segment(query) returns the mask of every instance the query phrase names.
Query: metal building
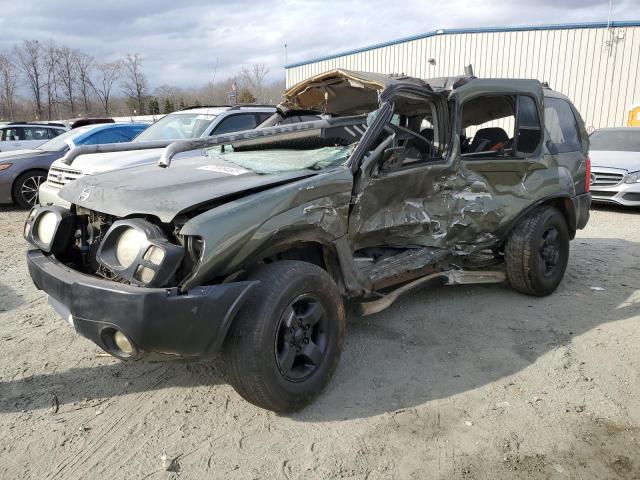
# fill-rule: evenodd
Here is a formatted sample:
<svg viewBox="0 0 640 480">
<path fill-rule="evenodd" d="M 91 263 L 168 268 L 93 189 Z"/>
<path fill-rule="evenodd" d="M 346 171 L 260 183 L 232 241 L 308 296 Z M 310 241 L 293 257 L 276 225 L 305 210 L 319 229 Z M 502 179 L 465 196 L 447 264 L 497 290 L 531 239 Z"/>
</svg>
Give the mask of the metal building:
<svg viewBox="0 0 640 480">
<path fill-rule="evenodd" d="M 640 21 L 571 24 L 496 28 L 460 29 L 440 30 L 292 64 L 285 66 L 287 87 L 316 74 L 336 68 L 392 74 L 404 74 L 424 78 L 463 74 L 465 65 L 472 64 L 475 76 L 490 78 L 534 78 L 549 84 L 552 88 L 569 96 L 575 103 L 589 128 L 627 125 L 632 107 L 640 102 Z"/>
</svg>

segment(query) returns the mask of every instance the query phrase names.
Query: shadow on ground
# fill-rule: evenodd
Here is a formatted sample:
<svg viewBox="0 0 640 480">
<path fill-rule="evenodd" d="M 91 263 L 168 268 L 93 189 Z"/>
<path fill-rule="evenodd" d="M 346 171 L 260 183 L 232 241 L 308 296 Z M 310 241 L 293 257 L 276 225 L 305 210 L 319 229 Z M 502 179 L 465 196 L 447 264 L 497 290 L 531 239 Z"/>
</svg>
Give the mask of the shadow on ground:
<svg viewBox="0 0 640 480">
<path fill-rule="evenodd" d="M 24 212 L 26 218 L 27 214 L 29 210 L 21 207 L 16 204 L 0 204 L 0 213 L 22 212 Z"/>
<path fill-rule="evenodd" d="M 18 307 L 24 303 L 24 301 L 22 297 L 18 295 L 15 289 L 0 282 L 0 312 L 7 312 L 12 310 Z"/>
<path fill-rule="evenodd" d="M 570 343 L 571 339 L 605 323 L 629 318 L 640 313 L 640 305 L 629 300 L 640 283 L 640 244 L 616 239 L 580 238 L 572 242 L 572 255 L 565 279 L 556 293 L 546 298 L 529 297 L 515 292 L 505 286 L 461 286 L 419 291 L 408 294 L 386 311 L 366 318 L 349 318 L 345 347 L 336 375 L 324 393 L 311 406 L 291 416 L 298 421 L 325 421 L 366 417 L 403 408 L 408 408 L 477 388 L 518 372 L 551 350 Z M 121 363 L 110 359 L 99 359 L 104 365 L 80 368 L 6 381 L 0 384 L 0 413 L 49 407 L 53 392 L 61 406 L 86 399 L 111 397 L 133 392 L 172 387 L 187 387 L 224 383 L 221 364 L 208 365 L 198 364 Z M 592 291 L 592 285 L 602 286 L 606 291 Z"/>
</svg>

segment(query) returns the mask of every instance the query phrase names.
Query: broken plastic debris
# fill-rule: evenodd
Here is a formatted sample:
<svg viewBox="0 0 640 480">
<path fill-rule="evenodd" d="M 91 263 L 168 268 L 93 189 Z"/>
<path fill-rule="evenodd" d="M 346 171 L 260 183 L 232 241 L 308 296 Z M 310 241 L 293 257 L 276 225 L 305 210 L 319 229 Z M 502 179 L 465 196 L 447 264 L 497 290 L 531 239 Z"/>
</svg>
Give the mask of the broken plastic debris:
<svg viewBox="0 0 640 480">
<path fill-rule="evenodd" d="M 594 286 L 590 287 L 592 289 L 590 290 L 597 291 L 605 291 L 605 288 L 598 286 Z"/>
<path fill-rule="evenodd" d="M 470 427 L 473 426 L 473 422 L 469 421 L 466 421 L 464 422 L 466 426 Z"/>
</svg>

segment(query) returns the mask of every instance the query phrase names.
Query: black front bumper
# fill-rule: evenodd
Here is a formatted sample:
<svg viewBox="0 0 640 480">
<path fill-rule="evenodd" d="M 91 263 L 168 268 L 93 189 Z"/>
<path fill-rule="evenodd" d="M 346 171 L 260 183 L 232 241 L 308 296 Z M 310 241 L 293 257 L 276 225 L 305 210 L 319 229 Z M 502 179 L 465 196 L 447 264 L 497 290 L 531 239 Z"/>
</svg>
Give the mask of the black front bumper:
<svg viewBox="0 0 640 480">
<path fill-rule="evenodd" d="M 136 359 L 151 353 L 193 358 L 212 358 L 218 353 L 233 319 L 250 291 L 257 282 L 243 282 L 197 287 L 181 295 L 176 288 L 149 288 L 133 286 L 100 279 L 77 272 L 65 266 L 38 250 L 30 250 L 27 254 L 29 272 L 36 286 L 69 309 L 76 331 L 113 355 L 113 349 L 105 338 L 105 332 L 117 329 L 124 333 L 137 349 Z"/>
</svg>

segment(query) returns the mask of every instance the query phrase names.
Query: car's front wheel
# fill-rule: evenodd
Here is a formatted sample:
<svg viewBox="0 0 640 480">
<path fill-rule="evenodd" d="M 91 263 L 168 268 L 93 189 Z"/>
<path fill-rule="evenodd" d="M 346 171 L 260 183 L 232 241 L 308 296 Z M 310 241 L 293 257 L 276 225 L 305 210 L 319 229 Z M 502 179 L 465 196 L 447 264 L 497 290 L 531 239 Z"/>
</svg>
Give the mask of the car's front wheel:
<svg viewBox="0 0 640 480">
<path fill-rule="evenodd" d="M 24 208 L 32 208 L 38 201 L 38 191 L 41 184 L 46 181 L 47 172 L 39 170 L 32 170 L 24 173 L 17 177 L 13 184 L 12 191 L 14 201 L 20 206 Z"/>
<path fill-rule="evenodd" d="M 230 330 L 224 346 L 224 354 L 229 382 L 244 399 L 260 407 L 279 412 L 295 411 L 310 403 L 326 385 L 335 371 L 342 348 L 345 325 L 345 314 L 341 296 L 335 283 L 325 271 L 316 265 L 299 261 L 283 261 L 265 265 L 250 278 L 260 282 L 239 312 Z"/>
<path fill-rule="evenodd" d="M 567 266 L 569 255 L 569 234 L 567 225 L 564 215 L 557 209 L 553 207 L 543 207 L 536 210 L 530 215 L 520 220 L 510 235 L 505 247 L 505 259 L 508 279 L 513 288 L 523 293 L 539 296 L 549 295 L 556 290 L 564 275 Z"/>
</svg>

